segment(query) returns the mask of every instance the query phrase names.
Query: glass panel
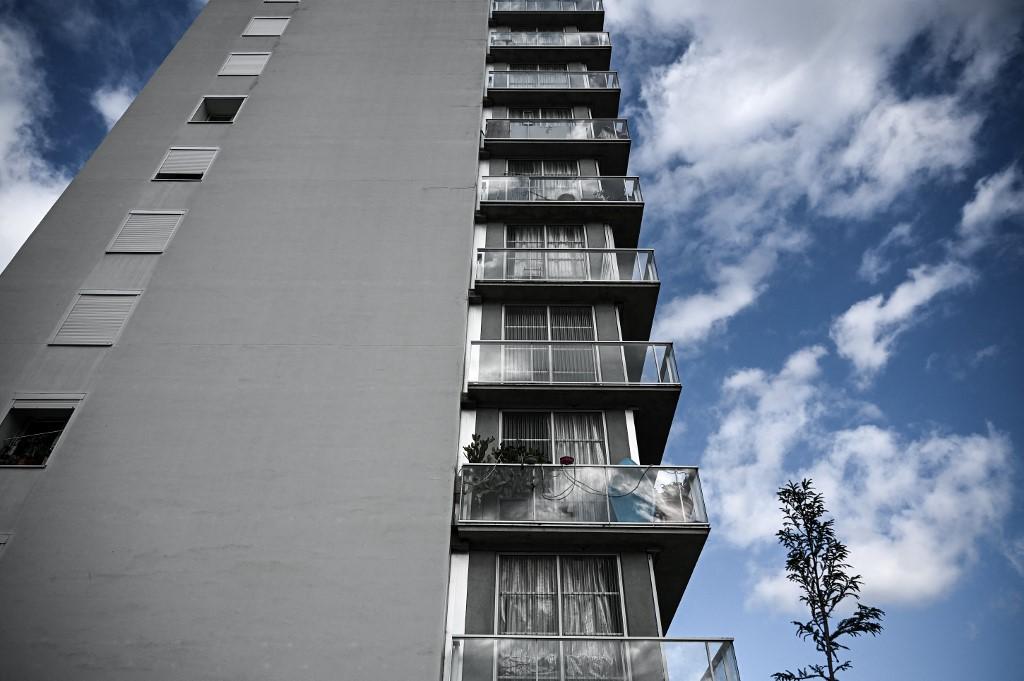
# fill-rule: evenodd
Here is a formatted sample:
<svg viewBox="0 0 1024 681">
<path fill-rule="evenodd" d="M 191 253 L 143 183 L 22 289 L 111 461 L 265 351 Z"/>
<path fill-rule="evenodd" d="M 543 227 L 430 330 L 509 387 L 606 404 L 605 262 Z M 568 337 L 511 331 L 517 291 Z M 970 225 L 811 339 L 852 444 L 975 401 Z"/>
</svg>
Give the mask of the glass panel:
<svg viewBox="0 0 1024 681">
<path fill-rule="evenodd" d="M 551 462 L 551 436 L 550 429 L 551 425 L 550 414 L 546 412 L 502 412 L 502 443 L 519 444 L 542 453 L 543 462 Z"/>
<path fill-rule="evenodd" d="M 554 438 L 555 454 L 554 461 L 558 462 L 564 456 L 571 456 L 578 465 L 591 464 L 602 465 L 608 463 L 605 448 L 602 416 L 600 412 L 569 412 L 554 414 Z"/>
<path fill-rule="evenodd" d="M 499 576 L 499 633 L 524 634 L 558 634 L 557 587 L 557 564 L 555 556 L 501 556 Z"/>
<path fill-rule="evenodd" d="M 621 681 L 627 678 L 624 654 L 624 642 L 619 641 L 581 640 L 567 640 L 563 642 L 565 677 L 566 681 Z"/>
</svg>

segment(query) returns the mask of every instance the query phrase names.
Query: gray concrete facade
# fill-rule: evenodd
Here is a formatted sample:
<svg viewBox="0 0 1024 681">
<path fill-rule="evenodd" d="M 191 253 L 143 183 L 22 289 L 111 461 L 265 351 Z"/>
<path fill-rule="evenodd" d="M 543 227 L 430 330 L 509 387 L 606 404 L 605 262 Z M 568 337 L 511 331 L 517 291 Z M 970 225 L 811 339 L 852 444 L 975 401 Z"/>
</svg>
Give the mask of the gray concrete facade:
<svg viewBox="0 0 1024 681">
<path fill-rule="evenodd" d="M 306 0 L 296 4 L 212 0 L 0 278 L 0 408 L 21 394 L 76 393 L 85 396 L 45 469 L 0 469 L 0 532 L 13 534 L 0 560 L 0 678 L 22 681 L 365 679 L 437 678 L 442 661 L 453 482 L 464 352 L 488 4 L 482 0 Z M 62 347 L 47 345 L 62 316 L 81 289 L 137 289 L 143 292 L 119 339 L 110 347 Z M 164 254 L 104 254 L 129 210 L 188 211 Z M 203 182 L 152 182 L 153 173 L 170 146 L 219 146 L 219 152 Z M 249 95 L 234 124 L 187 124 L 202 94 Z M 230 52 L 269 51 L 273 54 L 259 77 L 215 75 Z M 250 16 L 292 16 L 282 37 L 241 37 Z"/>
</svg>

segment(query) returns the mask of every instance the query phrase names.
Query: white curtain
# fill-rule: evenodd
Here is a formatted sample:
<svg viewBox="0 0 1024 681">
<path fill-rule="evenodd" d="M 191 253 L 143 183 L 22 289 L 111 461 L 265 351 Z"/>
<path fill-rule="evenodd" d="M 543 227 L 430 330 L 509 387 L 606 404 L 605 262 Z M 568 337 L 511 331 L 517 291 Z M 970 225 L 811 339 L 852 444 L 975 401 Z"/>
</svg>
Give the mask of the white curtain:
<svg viewBox="0 0 1024 681">
<path fill-rule="evenodd" d="M 550 253 L 546 253 L 548 264 L 548 277 L 554 279 L 564 279 L 585 280 L 587 264 L 586 254 L 582 252 L 560 253 Z M 586 246 L 584 225 L 547 225 L 547 248 L 568 249 L 582 249 Z"/>
<path fill-rule="evenodd" d="M 607 460 L 600 412 L 567 412 L 554 414 L 554 435 L 556 460 L 564 456 L 573 456 L 577 465 L 607 465 Z"/>
<path fill-rule="evenodd" d="M 542 453 L 544 462 L 551 463 L 550 413 L 546 412 L 502 412 L 502 442 L 519 443 L 528 448 L 537 450 Z"/>
<path fill-rule="evenodd" d="M 552 306 L 551 311 L 551 340 L 556 341 L 578 341 L 580 344 L 561 344 L 552 346 L 552 381 L 557 382 L 593 382 L 597 380 L 595 349 L 591 342 L 595 340 L 595 335 L 591 307 Z"/>
<path fill-rule="evenodd" d="M 562 593 L 562 613 L 563 635 L 623 635 L 623 628 L 616 558 L 609 556 L 562 556 L 561 561 Z"/>
<path fill-rule="evenodd" d="M 526 343 L 503 346 L 503 376 L 505 381 L 516 382 L 546 382 L 550 380 L 549 361 L 549 346 L 545 343 L 532 344 Z M 531 340 L 548 341 L 547 309 L 542 306 L 505 306 L 504 340 L 521 341 Z"/>
<path fill-rule="evenodd" d="M 506 253 L 506 277 L 512 279 L 541 279 L 545 277 L 545 264 L 543 252 L 534 250 L 523 253 Z M 506 234 L 506 246 L 510 249 L 539 249 L 545 247 L 545 227 L 541 225 L 509 225 Z"/>
<path fill-rule="evenodd" d="M 553 556 L 501 556 L 499 586 L 499 634 L 531 634 L 554 635 L 559 634 L 558 613 L 557 557 Z"/>
</svg>

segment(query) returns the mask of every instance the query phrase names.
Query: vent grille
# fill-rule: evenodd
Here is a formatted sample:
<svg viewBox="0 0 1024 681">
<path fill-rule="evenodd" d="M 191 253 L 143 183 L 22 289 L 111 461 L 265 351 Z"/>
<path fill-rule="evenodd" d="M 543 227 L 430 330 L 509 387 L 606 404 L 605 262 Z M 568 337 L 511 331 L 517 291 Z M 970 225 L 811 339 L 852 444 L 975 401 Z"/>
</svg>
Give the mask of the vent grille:
<svg viewBox="0 0 1024 681">
<path fill-rule="evenodd" d="M 184 211 L 169 212 L 132 211 L 107 250 L 111 253 L 163 253 L 184 215 Z"/>
<path fill-rule="evenodd" d="M 218 75 L 229 76 L 236 76 L 259 75 L 262 71 L 270 57 L 271 53 L 267 52 L 263 53 L 231 53 L 222 67 Z"/>
<path fill-rule="evenodd" d="M 217 148 L 198 148 L 172 147 L 168 152 L 154 179 L 185 180 L 200 180 L 209 169 L 218 150 Z"/>
<path fill-rule="evenodd" d="M 290 20 L 288 17 L 253 17 L 242 36 L 278 36 L 282 35 Z"/>
<path fill-rule="evenodd" d="M 112 345 L 125 324 L 139 295 L 138 291 L 130 292 L 84 293 L 79 295 L 50 344 L 55 345 Z"/>
</svg>

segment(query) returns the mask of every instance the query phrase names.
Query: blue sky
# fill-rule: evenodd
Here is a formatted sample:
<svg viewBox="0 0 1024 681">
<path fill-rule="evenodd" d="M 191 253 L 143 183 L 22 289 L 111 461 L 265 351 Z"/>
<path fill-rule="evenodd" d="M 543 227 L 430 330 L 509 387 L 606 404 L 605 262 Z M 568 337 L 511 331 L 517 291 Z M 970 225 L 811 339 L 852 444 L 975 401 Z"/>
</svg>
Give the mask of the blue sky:
<svg viewBox="0 0 1024 681">
<path fill-rule="evenodd" d="M 1018 0 L 921 0 L 909 2 L 606 0 L 634 143 L 632 172 L 641 175 L 648 205 L 642 242 L 656 248 L 663 285 L 655 337 L 676 342 L 685 388 L 666 461 L 701 465 L 714 531 L 671 631 L 675 635 L 735 635 L 746 680 L 812 661 L 812 650 L 792 636 L 793 595 L 780 575 L 782 556 L 772 537 L 779 523 L 773 492 L 784 480 L 810 474 L 824 491 L 865 583 L 865 601 L 889 612 L 882 637 L 854 643 L 855 668 L 844 680 L 1016 678 L 1024 658 L 1014 634 L 1024 630 L 1024 505 L 1017 490 L 1024 430 L 1021 417 L 1024 184 L 1024 93 L 1023 4 Z M 0 268 L 7 261 L 201 8 L 195 0 L 0 0 Z"/>
</svg>

